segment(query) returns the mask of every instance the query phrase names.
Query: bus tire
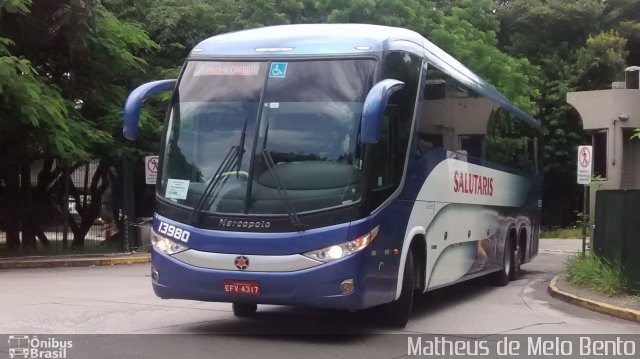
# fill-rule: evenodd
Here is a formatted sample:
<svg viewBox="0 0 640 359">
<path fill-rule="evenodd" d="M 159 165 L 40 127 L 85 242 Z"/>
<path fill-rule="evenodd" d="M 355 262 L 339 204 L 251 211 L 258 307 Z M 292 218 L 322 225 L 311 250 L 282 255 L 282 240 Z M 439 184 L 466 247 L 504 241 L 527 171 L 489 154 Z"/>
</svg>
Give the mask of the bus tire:
<svg viewBox="0 0 640 359">
<path fill-rule="evenodd" d="M 400 297 L 394 301 L 383 305 L 383 310 L 382 312 L 384 324 L 390 327 L 397 328 L 404 328 L 408 322 L 412 311 L 414 288 L 414 256 L 411 250 L 408 252 L 404 270 L 402 286 Z"/>
<path fill-rule="evenodd" d="M 492 275 L 492 283 L 497 286 L 506 286 L 509 282 L 511 278 L 512 274 L 513 264 L 513 252 L 511 249 L 512 245 L 512 241 L 510 239 L 506 239 L 505 246 L 503 256 L 503 260 L 502 269 Z"/>
<path fill-rule="evenodd" d="M 516 249 L 512 251 L 512 263 L 510 276 L 510 280 L 518 280 L 521 274 L 522 254 L 522 247 L 519 245 L 516 245 Z"/>
<path fill-rule="evenodd" d="M 241 318 L 254 316 L 257 310 L 257 304 L 249 304 L 237 303 L 233 303 L 232 306 L 233 312 L 236 317 L 241 317 Z"/>
</svg>

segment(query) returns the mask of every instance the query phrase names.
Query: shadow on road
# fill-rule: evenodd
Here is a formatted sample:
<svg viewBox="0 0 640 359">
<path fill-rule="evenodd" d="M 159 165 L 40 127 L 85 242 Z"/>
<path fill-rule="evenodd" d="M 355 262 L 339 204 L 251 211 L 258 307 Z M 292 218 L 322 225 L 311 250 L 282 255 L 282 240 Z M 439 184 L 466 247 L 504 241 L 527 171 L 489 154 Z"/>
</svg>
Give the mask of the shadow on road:
<svg viewBox="0 0 640 359">
<path fill-rule="evenodd" d="M 366 335 L 372 335 L 388 333 L 404 333 L 405 331 L 386 327 L 380 322 L 379 307 L 356 312 L 350 312 L 338 310 L 314 309 L 272 306 L 259 306 L 257 314 L 251 318 L 238 318 L 196 323 L 182 326 L 180 331 L 191 334 L 240 334 L 249 336 L 256 335 L 260 336 L 269 335 L 281 336 L 287 334 L 296 334 L 296 340 L 310 340 L 317 341 L 321 340 L 336 341 L 331 335 L 346 338 L 351 334 Z M 414 306 L 411 320 L 427 319 L 431 314 L 444 309 L 454 307 L 464 302 L 474 300 L 478 297 L 494 289 L 483 277 L 452 286 L 435 290 L 423 295 L 415 295 L 414 300 Z M 322 337 L 312 335 L 322 334 Z"/>
</svg>

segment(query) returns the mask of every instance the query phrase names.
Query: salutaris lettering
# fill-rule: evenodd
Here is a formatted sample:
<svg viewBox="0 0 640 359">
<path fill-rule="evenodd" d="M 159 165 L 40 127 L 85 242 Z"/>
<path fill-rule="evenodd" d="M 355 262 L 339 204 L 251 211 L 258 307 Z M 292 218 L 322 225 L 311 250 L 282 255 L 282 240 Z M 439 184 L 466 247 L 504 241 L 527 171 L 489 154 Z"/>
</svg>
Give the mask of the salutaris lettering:
<svg viewBox="0 0 640 359">
<path fill-rule="evenodd" d="M 455 171 L 454 174 L 454 181 L 453 188 L 454 192 L 488 196 L 493 196 L 493 178 L 467 172 Z"/>
</svg>

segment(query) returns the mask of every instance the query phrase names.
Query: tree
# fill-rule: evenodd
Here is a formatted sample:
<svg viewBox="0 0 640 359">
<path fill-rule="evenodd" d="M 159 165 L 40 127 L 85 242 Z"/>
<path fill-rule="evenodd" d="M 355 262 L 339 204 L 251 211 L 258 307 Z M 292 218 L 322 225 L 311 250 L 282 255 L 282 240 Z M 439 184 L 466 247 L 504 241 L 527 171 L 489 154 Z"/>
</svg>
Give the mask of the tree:
<svg viewBox="0 0 640 359">
<path fill-rule="evenodd" d="M 640 0 L 615 0 L 611 1 L 589 0 L 511 0 L 497 2 L 498 16 L 502 26 L 499 36 L 500 46 L 513 56 L 524 56 L 539 69 L 537 76 L 541 95 L 538 101 L 539 117 L 542 122 L 544 134 L 544 147 L 545 181 L 543 221 L 550 225 L 566 224 L 572 220 L 573 209 L 579 202 L 580 191 L 575 182 L 573 170 L 575 166 L 575 148 L 585 140 L 578 112 L 566 104 L 566 93 L 572 91 L 604 89 L 621 76 L 625 61 L 635 61 L 640 53 L 639 29 Z"/>
<path fill-rule="evenodd" d="M 576 74 L 573 82 L 576 88 L 582 90 L 594 90 L 606 88 L 611 84 L 612 80 L 624 80 L 622 70 L 625 66 L 625 60 L 629 52 L 626 48 L 626 39 L 620 36 L 618 32 L 614 30 L 609 30 L 589 37 L 584 46 L 577 51 Z"/>
<path fill-rule="evenodd" d="M 63 159 L 74 158 L 87 158 L 87 153 L 82 140 L 77 140 L 89 127 L 83 123 L 68 123 L 67 118 L 69 113 L 67 104 L 47 73 L 43 76 L 35 64 L 23 57 L 15 55 L 16 42 L 3 37 L 0 41 L 0 109 L 0 158 L 4 158 L 0 163 L 0 208 L 7 236 L 7 247 L 13 250 L 19 247 L 21 226 L 27 230 L 23 234 L 23 243 L 28 247 L 35 247 L 35 241 L 31 218 L 28 214 L 32 209 L 29 205 L 32 194 L 30 190 L 30 167 L 23 164 L 45 154 L 51 154 Z M 28 15 L 30 0 L 14 0 L 0 3 L 1 29 L 15 17 Z"/>
<path fill-rule="evenodd" d="M 26 87 L 24 91 L 3 86 L 11 96 L 29 97 L 16 99 L 3 95 L 5 113 L 14 114 L 3 121 L 2 136 L 6 136 L 0 155 L 4 158 L 12 158 L 21 172 L 22 184 L 15 181 L 16 175 L 4 174 L 8 193 L 19 193 L 11 198 L 8 194 L 2 207 L 8 212 L 7 223 L 18 223 L 11 231 L 11 248 L 15 250 L 20 221 L 12 220 L 12 216 L 22 216 L 23 247 L 35 247 L 34 232 L 41 232 L 31 213 L 34 201 L 51 199 L 56 194 L 60 203 L 62 177 L 66 168 L 75 168 L 90 158 L 100 158 L 98 171 L 90 183 L 91 201 L 77 208 L 82 220 L 79 224 L 69 218 L 75 245 L 82 245 L 86 232 L 97 216 L 100 200 L 110 178 L 108 174 L 116 157 L 128 151 L 128 147 L 114 141 L 114 136 L 121 132 L 121 110 L 127 88 L 144 74 L 145 61 L 136 54 L 153 49 L 154 45 L 143 30 L 134 25 L 121 22 L 106 10 L 98 1 L 62 0 L 22 1 L 20 11 L 3 10 L 0 31 L 13 39 L 12 53 L 18 55 L 11 61 L 22 66 L 15 71 L 11 85 Z M 46 159 L 35 186 L 30 182 L 31 164 L 36 159 Z M 147 115 L 141 125 L 152 133 L 158 133 L 157 125 L 149 123 Z M 13 210 L 18 204 L 20 211 Z M 20 125 L 26 122 L 29 128 Z M 50 161 L 54 156 L 59 161 Z"/>
<path fill-rule="evenodd" d="M 602 29 L 612 29 L 617 31 L 621 36 L 627 40 L 627 46 L 628 54 L 626 58 L 626 64 L 631 65 L 640 65 L 640 0 L 609 0 L 605 2 L 606 6 Z"/>
</svg>

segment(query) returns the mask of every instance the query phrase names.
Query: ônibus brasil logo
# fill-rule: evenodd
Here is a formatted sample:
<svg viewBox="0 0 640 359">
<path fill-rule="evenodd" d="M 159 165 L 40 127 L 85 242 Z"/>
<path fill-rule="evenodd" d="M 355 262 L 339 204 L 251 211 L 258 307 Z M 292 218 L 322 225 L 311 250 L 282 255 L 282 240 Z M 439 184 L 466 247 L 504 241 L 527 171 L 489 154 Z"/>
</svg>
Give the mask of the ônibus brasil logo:
<svg viewBox="0 0 640 359">
<path fill-rule="evenodd" d="M 54 338 L 39 339 L 37 336 L 19 335 L 10 335 L 8 340 L 9 348 L 9 358 L 42 359 L 62 359 L 67 358 L 68 349 L 72 348 L 73 344 L 71 340 L 58 340 Z"/>
</svg>

